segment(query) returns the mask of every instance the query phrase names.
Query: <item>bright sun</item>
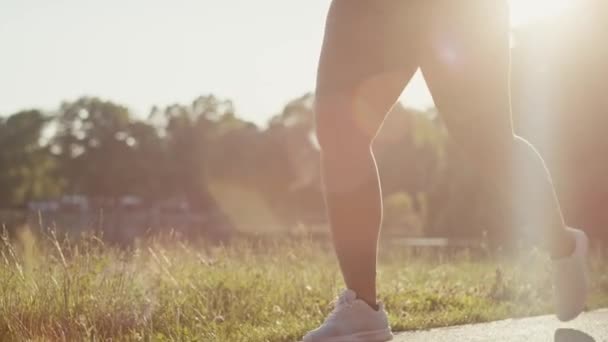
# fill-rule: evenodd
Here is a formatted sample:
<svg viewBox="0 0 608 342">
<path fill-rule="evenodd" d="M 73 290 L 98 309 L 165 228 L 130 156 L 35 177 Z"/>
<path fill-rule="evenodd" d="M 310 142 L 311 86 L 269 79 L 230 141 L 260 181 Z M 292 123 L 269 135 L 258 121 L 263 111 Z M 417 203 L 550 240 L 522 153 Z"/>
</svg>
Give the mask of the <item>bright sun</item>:
<svg viewBox="0 0 608 342">
<path fill-rule="evenodd" d="M 576 0 L 510 0 L 511 10 L 511 22 L 512 26 L 518 26 L 533 22 L 537 20 L 551 16 L 558 15 L 572 5 Z"/>
</svg>

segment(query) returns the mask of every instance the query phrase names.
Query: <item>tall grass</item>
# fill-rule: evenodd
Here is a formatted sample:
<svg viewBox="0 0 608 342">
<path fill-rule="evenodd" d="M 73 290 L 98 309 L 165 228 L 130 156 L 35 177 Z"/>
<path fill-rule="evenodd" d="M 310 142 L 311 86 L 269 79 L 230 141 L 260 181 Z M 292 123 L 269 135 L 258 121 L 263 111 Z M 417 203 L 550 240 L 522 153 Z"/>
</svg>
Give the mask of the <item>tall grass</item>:
<svg viewBox="0 0 608 342">
<path fill-rule="evenodd" d="M 324 244 L 305 239 L 282 239 L 271 241 L 237 241 L 225 246 L 216 246 L 200 242 L 189 242 L 172 236 L 144 238 L 129 248 L 118 248 L 106 245 L 100 237 L 89 234 L 70 239 L 50 231 L 40 235 L 23 230 L 12 240 L 4 232 L 0 252 L 0 340 L 65 341 L 87 340 L 164 341 L 295 341 L 306 331 L 318 325 L 331 308 L 330 302 L 343 285 L 332 253 Z M 380 295 L 389 311 L 392 325 L 395 330 L 424 328 L 551 312 L 551 287 L 547 260 L 540 253 L 528 252 L 515 259 L 487 257 L 481 259 L 466 252 L 455 254 L 429 253 L 424 256 L 404 248 L 390 247 L 381 254 L 379 273 Z M 593 291 L 591 307 L 608 306 L 608 266 L 597 254 L 593 259 Z"/>
</svg>

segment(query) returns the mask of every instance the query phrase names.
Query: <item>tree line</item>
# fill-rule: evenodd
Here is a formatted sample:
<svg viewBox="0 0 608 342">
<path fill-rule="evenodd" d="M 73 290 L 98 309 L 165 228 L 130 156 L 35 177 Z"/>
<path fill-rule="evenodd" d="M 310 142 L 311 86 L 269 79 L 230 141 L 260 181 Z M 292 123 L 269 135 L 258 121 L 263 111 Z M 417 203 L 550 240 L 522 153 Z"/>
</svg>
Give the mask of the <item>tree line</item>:
<svg viewBox="0 0 608 342">
<path fill-rule="evenodd" d="M 217 98 L 213 95 L 201 96 L 187 105 L 176 104 L 162 108 L 153 108 L 147 118 L 136 117 L 126 106 L 93 97 L 85 97 L 62 103 L 56 111 L 25 110 L 0 120 L 0 182 L 3 192 L 0 202 L 2 208 L 24 208 L 33 201 L 54 199 L 64 195 L 82 195 L 105 207 L 117 206 L 124 196 L 136 196 L 147 206 L 169 200 L 183 200 L 194 210 L 203 211 L 244 201 L 264 203 L 260 210 L 271 210 L 276 221 L 293 223 L 323 216 L 317 145 L 313 131 L 312 94 L 307 94 L 290 102 L 281 113 L 271 118 L 263 128 L 239 118 L 231 101 Z M 380 145 L 382 150 L 402 142 L 409 146 L 402 158 L 392 158 L 390 153 L 383 153 L 391 170 L 404 167 L 396 164 L 415 160 L 419 170 L 410 176 L 402 177 L 402 173 L 387 174 L 387 193 L 406 191 L 400 187 L 405 181 L 412 184 L 411 191 L 422 193 L 429 182 L 426 170 L 440 167 L 443 133 L 433 125 L 431 116 L 406 110 L 397 106 L 396 124 L 402 129 L 390 133 Z"/>
</svg>

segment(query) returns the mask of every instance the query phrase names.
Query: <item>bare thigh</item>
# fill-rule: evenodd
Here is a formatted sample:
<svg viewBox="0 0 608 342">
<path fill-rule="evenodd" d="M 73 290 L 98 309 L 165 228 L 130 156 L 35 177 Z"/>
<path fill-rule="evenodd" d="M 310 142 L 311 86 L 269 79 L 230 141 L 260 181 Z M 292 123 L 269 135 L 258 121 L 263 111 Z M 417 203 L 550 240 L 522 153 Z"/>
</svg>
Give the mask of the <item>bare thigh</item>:
<svg viewBox="0 0 608 342">
<path fill-rule="evenodd" d="M 429 22 L 424 34 L 425 45 L 421 57 L 421 69 L 433 96 L 434 101 L 448 128 L 450 135 L 476 157 L 495 159 L 503 157 L 513 140 L 513 133 L 510 102 L 509 75 L 510 71 L 509 22 L 509 14 L 507 0 L 490 1 L 484 0 L 466 0 L 460 1 L 436 0 L 430 8 Z"/>
<path fill-rule="evenodd" d="M 316 110 L 317 132 L 322 147 L 330 146 L 339 148 L 339 139 L 350 140 L 350 144 L 356 143 L 358 136 L 363 144 L 374 137 L 386 114 L 395 103 L 405 86 L 419 65 L 419 40 L 420 24 L 419 1 L 389 0 L 334 0 L 331 5 L 327 20 L 324 41 L 318 69 L 316 97 Z"/>
</svg>

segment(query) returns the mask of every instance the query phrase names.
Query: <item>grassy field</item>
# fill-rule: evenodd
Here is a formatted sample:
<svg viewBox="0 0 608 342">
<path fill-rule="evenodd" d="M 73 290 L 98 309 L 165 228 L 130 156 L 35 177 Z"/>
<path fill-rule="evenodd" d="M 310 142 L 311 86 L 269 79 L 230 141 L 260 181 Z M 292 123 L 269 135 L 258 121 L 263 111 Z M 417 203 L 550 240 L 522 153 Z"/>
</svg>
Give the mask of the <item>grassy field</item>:
<svg viewBox="0 0 608 342">
<path fill-rule="evenodd" d="M 222 247 L 187 242 L 171 237 L 143 239 L 127 250 L 110 247 L 94 236 L 84 236 L 72 242 L 49 232 L 40 237 L 25 230 L 14 239 L 3 236 L 0 265 L 0 341 L 91 340 L 138 341 L 295 341 L 305 332 L 319 324 L 331 308 L 330 303 L 342 285 L 332 253 L 325 245 L 304 239 L 257 243 L 241 241 Z M 456 254 L 432 253 L 421 255 L 405 248 L 391 247 L 382 251 L 379 272 L 380 296 L 391 314 L 390 319 L 394 330 L 416 329 L 551 312 L 551 288 L 547 258 L 535 251 L 528 251 L 515 258 L 473 256 L 466 251 Z M 596 251 L 592 259 L 593 289 L 590 308 L 608 306 L 608 263 L 602 264 L 600 252 Z"/>
</svg>

